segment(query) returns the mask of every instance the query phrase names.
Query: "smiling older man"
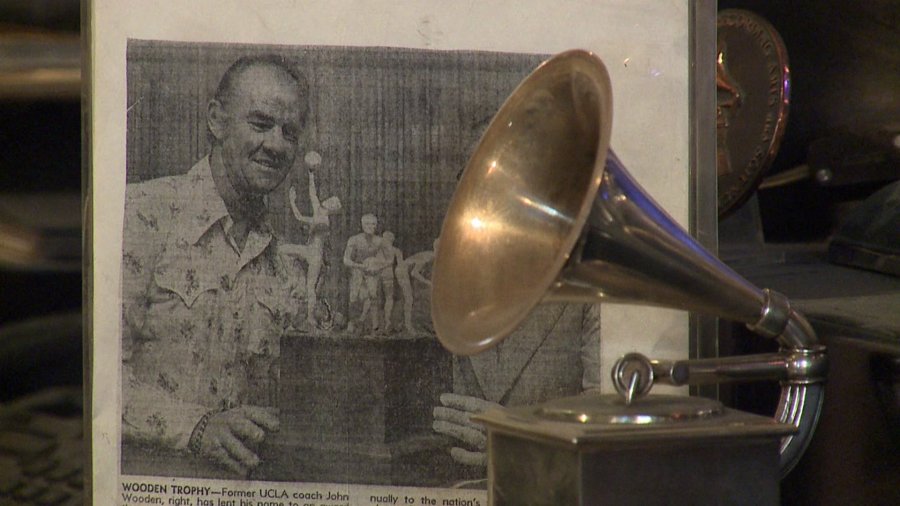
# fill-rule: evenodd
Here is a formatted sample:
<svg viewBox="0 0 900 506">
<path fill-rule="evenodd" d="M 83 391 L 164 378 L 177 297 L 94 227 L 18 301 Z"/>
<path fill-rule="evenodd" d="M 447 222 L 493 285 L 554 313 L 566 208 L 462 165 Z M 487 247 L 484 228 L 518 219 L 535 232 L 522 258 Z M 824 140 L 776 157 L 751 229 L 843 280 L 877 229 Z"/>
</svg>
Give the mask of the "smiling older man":
<svg viewBox="0 0 900 506">
<path fill-rule="evenodd" d="M 243 476 L 260 463 L 255 447 L 279 425 L 275 410 L 280 338 L 299 306 L 290 299 L 290 282 L 277 255 L 275 238 L 266 220 L 266 196 L 280 185 L 292 168 L 307 115 L 308 90 L 305 78 L 278 56 L 240 58 L 225 73 L 208 107 L 207 125 L 212 147 L 209 155 L 195 164 L 187 173 L 127 186 L 123 250 L 123 440 L 145 446 L 193 453 Z"/>
</svg>

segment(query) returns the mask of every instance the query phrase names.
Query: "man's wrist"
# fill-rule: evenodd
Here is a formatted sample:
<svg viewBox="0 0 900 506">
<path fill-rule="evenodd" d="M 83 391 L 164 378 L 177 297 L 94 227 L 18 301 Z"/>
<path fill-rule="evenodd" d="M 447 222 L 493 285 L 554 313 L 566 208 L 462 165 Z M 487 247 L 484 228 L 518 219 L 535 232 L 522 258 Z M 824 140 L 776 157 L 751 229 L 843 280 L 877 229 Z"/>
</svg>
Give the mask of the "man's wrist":
<svg viewBox="0 0 900 506">
<path fill-rule="evenodd" d="M 202 440 L 209 421 L 212 416 L 220 412 L 220 410 L 212 410 L 205 413 L 200 419 L 194 427 L 188 441 L 188 448 L 192 453 L 200 455 Z"/>
</svg>

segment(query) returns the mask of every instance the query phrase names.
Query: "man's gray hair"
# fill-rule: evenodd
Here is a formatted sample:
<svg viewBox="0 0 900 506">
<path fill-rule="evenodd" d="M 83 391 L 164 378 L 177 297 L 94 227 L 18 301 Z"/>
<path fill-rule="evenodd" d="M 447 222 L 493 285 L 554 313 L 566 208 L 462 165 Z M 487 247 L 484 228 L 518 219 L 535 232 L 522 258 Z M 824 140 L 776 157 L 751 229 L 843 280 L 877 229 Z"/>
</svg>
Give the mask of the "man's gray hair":
<svg viewBox="0 0 900 506">
<path fill-rule="evenodd" d="M 274 54 L 242 56 L 228 68 L 222 76 L 215 92 L 212 98 L 226 104 L 233 96 L 237 78 L 247 70 L 255 67 L 266 66 L 278 69 L 291 77 L 296 83 L 304 99 L 308 98 L 309 90 L 308 82 L 304 74 L 296 68 L 295 64 L 283 56 Z"/>
<path fill-rule="evenodd" d="M 304 109 L 301 113 L 300 124 L 305 125 L 308 108 L 309 92 L 309 86 L 306 76 L 298 69 L 294 63 L 284 56 L 275 54 L 263 54 L 259 55 L 249 55 L 238 58 L 223 74 L 213 95 L 212 99 L 227 105 L 233 98 L 239 77 L 248 70 L 258 67 L 269 67 L 281 71 L 292 79 L 296 84 Z M 217 140 L 207 127 L 207 134 L 210 144 L 215 144 Z"/>
</svg>

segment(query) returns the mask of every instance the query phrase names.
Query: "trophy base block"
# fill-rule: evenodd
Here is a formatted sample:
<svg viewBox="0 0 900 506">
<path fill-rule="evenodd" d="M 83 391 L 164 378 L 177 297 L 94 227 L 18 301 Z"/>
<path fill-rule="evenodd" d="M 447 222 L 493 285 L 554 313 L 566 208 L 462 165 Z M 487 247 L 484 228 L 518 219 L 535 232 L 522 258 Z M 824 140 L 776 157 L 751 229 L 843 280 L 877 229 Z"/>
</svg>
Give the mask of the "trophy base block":
<svg viewBox="0 0 900 506">
<path fill-rule="evenodd" d="M 269 459 L 256 470 L 255 474 L 267 480 L 327 483 L 357 483 L 374 485 L 443 486 L 452 480 L 452 476 L 440 471 L 452 469 L 448 441 L 443 437 L 432 434 L 423 434 L 392 443 L 344 445 L 337 447 L 293 445 L 271 445 L 266 449 Z"/>
</svg>

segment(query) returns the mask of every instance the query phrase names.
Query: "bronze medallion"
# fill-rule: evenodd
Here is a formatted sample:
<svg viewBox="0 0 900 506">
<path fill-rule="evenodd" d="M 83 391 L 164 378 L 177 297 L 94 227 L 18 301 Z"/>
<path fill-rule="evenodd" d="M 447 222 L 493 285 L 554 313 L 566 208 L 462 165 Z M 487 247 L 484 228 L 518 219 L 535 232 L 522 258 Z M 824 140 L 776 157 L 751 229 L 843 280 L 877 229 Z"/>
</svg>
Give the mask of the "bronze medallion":
<svg viewBox="0 0 900 506">
<path fill-rule="evenodd" d="M 751 196 L 777 153 L 787 122 L 790 88 L 790 76 L 787 51 L 781 38 L 772 25 L 758 15 L 743 10 L 732 9 L 719 12 L 717 20 L 717 154 L 718 214 L 720 218 L 739 207 Z"/>
</svg>

